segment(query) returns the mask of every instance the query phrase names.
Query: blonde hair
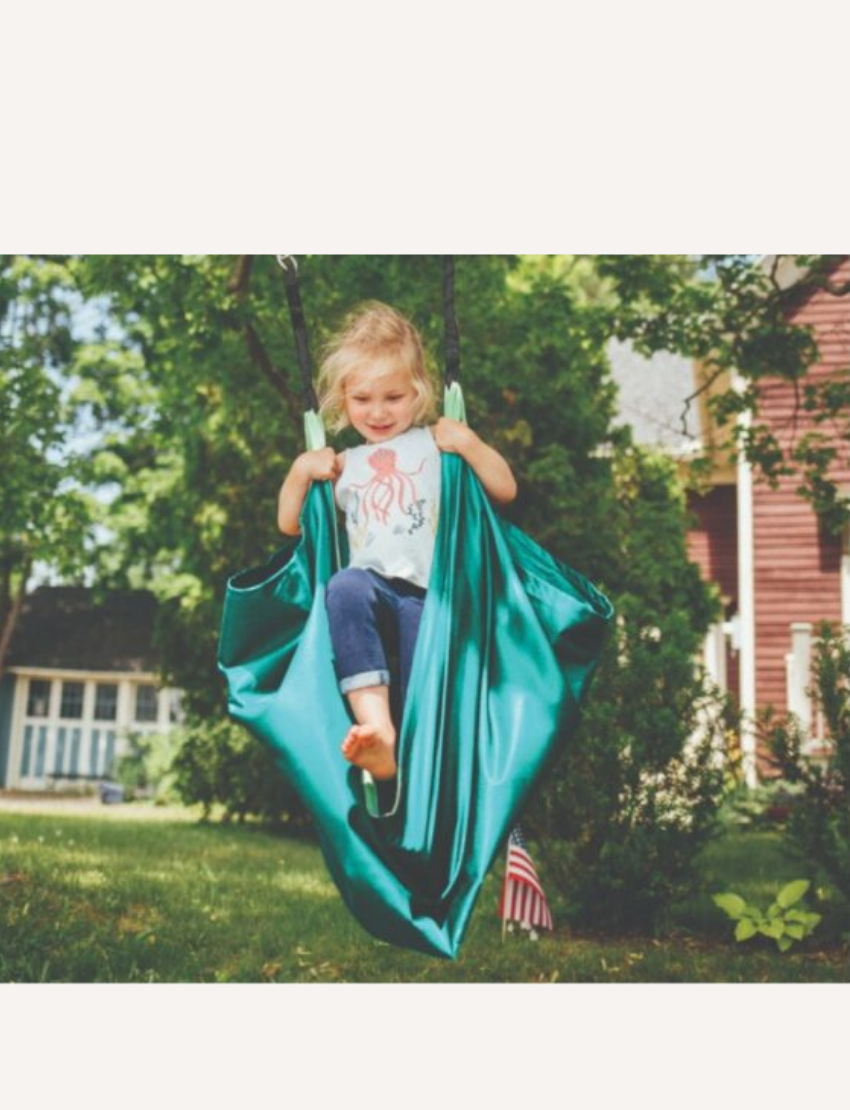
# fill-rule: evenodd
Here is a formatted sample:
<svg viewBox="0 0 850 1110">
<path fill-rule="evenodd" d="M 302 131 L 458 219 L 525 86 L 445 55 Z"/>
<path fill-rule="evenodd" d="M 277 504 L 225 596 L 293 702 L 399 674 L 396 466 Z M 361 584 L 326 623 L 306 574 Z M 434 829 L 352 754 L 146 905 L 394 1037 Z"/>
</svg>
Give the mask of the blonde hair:
<svg viewBox="0 0 850 1110">
<path fill-rule="evenodd" d="M 393 359 L 395 369 L 407 371 L 417 395 L 412 423 L 419 424 L 434 416 L 436 404 L 435 385 L 427 367 L 423 345 L 417 329 L 404 315 L 389 306 L 374 300 L 361 303 L 348 313 L 339 329 L 326 344 L 318 377 L 319 411 L 330 431 L 339 432 L 350 425 L 345 406 L 345 387 L 347 379 L 354 373 L 362 373 L 367 381 L 381 373 L 374 370 L 374 361 L 380 358 Z"/>
</svg>

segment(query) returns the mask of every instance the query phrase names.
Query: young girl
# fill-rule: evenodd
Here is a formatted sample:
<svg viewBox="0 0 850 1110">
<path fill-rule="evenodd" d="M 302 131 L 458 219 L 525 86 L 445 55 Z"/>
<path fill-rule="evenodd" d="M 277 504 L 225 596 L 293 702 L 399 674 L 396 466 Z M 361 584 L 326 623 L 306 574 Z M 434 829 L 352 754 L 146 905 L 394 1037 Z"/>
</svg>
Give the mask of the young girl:
<svg viewBox="0 0 850 1110">
<path fill-rule="evenodd" d="M 356 721 L 342 741 L 342 755 L 381 783 L 396 777 L 396 720 L 400 720 L 432 562 L 440 499 L 440 451 L 460 454 L 474 470 L 493 503 L 504 506 L 516 498 L 516 483 L 508 463 L 463 423 L 445 418 L 426 424 L 434 409 L 434 387 L 427 373 L 421 339 L 412 324 L 397 311 L 378 302 L 368 302 L 352 313 L 330 343 L 319 375 L 320 411 L 333 432 L 352 425 L 366 442 L 339 455 L 331 447 L 305 452 L 296 459 L 279 493 L 278 526 L 285 535 L 298 535 L 300 512 L 312 481 L 333 479 L 337 504 L 345 514 L 350 551 L 350 565 L 332 576 L 327 588 L 326 599 L 337 680 Z M 393 703 L 388 658 L 394 650 L 399 658 L 399 683 Z"/>
</svg>

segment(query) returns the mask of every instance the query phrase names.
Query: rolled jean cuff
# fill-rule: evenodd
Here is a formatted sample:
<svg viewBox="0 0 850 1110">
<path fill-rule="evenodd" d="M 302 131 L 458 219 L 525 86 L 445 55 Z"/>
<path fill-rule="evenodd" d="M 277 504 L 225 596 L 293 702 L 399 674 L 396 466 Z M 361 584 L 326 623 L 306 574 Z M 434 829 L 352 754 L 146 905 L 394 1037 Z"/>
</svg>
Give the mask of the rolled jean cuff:
<svg viewBox="0 0 850 1110">
<path fill-rule="evenodd" d="M 346 694 L 354 690 L 366 687 L 390 685 L 390 672 L 386 670 L 376 670 L 367 672 L 362 672 L 339 680 L 339 689 L 342 694 Z"/>
</svg>

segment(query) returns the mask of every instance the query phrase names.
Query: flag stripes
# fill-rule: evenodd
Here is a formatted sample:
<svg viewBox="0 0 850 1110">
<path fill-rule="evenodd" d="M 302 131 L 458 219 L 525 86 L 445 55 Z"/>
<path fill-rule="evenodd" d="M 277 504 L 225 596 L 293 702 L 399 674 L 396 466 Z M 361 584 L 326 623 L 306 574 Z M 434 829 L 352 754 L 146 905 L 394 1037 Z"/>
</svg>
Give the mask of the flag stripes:
<svg viewBox="0 0 850 1110">
<path fill-rule="evenodd" d="M 508 843 L 508 855 L 500 909 L 500 915 L 503 921 L 518 921 L 527 928 L 538 927 L 553 929 L 551 913 L 519 826 L 515 826 L 510 835 Z"/>
</svg>

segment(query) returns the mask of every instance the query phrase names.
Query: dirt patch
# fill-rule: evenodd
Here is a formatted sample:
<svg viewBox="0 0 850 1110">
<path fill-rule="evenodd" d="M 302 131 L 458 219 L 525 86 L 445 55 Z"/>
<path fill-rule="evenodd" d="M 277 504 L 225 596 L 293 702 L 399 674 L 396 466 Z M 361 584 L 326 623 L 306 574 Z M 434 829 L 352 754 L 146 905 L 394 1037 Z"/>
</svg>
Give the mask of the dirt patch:
<svg viewBox="0 0 850 1110">
<path fill-rule="evenodd" d="M 21 872 L 13 872 L 0 874 L 0 886 L 23 883 L 28 881 L 28 876 Z"/>
<path fill-rule="evenodd" d="M 151 932 L 162 922 L 162 915 L 160 911 L 148 905 L 137 903 L 129 905 L 116 922 L 116 927 L 119 934 L 146 934 Z"/>
</svg>

